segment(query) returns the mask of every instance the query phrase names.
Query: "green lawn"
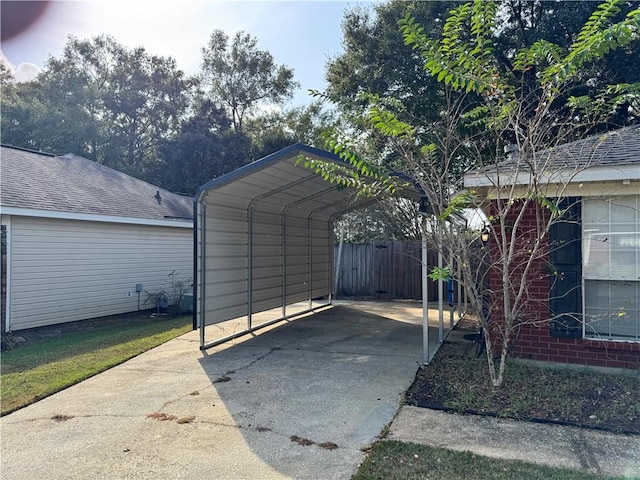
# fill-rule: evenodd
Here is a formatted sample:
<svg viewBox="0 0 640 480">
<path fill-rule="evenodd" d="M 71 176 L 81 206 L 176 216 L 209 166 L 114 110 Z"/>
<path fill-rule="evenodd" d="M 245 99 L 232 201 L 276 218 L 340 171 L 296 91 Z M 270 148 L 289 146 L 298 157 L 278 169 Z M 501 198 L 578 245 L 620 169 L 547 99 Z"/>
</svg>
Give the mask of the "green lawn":
<svg viewBox="0 0 640 480">
<path fill-rule="evenodd" d="M 394 441 L 381 441 L 373 446 L 371 452 L 351 480 L 359 480 L 472 480 L 598 480 L 611 479 L 612 477 L 598 476 L 575 470 L 550 467 L 519 461 L 497 459 L 476 455 L 470 452 L 459 452 L 441 448 Z"/>
<path fill-rule="evenodd" d="M 111 319 L 102 325 L 97 321 L 91 323 L 89 328 L 66 332 L 52 338 L 34 339 L 9 351 L 3 352 L 0 360 L 1 370 L 1 415 L 7 414 L 110 368 L 184 333 L 191 329 L 191 316 L 184 316 L 173 318 L 151 318 L 146 314 L 127 318 L 119 321 Z"/>
</svg>

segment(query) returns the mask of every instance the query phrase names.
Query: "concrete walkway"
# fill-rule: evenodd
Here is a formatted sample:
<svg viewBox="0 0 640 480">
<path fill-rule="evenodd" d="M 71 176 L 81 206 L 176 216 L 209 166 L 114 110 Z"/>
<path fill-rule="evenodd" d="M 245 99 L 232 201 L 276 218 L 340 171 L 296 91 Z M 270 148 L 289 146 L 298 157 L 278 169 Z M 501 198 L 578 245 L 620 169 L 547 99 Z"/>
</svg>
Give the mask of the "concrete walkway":
<svg viewBox="0 0 640 480">
<path fill-rule="evenodd" d="M 489 457 L 526 461 L 560 467 L 565 467 L 618 477 L 640 479 L 640 436 L 617 435 L 584 429 L 485 417 L 454 414 L 410 406 L 403 406 L 391 427 L 387 439 L 436 446 L 461 451 L 469 451 Z"/>
<path fill-rule="evenodd" d="M 349 479 L 364 457 L 362 449 L 371 443 L 395 415 L 405 390 L 412 384 L 422 352 L 420 321 L 392 319 L 344 306 L 339 306 L 268 328 L 255 337 L 248 336 L 201 353 L 198 349 L 198 332 L 189 333 L 103 373 L 0 419 L 2 449 L 0 479 L 187 479 L 204 478 L 227 479 Z"/>
</svg>

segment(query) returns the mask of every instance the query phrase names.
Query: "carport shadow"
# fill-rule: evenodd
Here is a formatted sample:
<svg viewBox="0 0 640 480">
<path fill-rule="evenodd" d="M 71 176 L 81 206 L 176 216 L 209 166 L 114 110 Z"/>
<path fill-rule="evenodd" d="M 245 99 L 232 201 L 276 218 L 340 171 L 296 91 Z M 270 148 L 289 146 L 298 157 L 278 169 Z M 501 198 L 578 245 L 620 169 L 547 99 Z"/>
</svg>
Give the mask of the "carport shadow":
<svg viewBox="0 0 640 480">
<path fill-rule="evenodd" d="M 344 306 L 335 307 L 285 323 L 246 340 L 220 346 L 206 352 L 198 361 L 212 383 L 213 394 L 220 403 L 215 402 L 210 409 L 222 412 L 242 436 L 242 440 L 259 459 L 284 476 L 296 478 L 349 478 L 363 456 L 361 449 L 374 441 L 376 437 L 392 419 L 419 366 L 422 352 L 422 326 L 413 320 L 396 320 Z"/>
</svg>

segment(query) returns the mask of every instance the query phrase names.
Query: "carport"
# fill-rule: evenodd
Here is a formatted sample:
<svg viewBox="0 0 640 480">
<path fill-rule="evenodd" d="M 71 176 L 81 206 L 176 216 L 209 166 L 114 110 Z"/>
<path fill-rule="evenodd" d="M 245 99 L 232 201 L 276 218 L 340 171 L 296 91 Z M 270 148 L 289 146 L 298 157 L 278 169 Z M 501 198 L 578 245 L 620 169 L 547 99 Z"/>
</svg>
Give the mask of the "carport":
<svg viewBox="0 0 640 480">
<path fill-rule="evenodd" d="M 194 260 L 194 283 L 195 289 L 194 328 L 200 328 L 200 349 L 206 349 L 280 321 L 332 304 L 333 269 L 333 223 L 340 215 L 375 203 L 379 199 L 357 196 L 355 190 L 327 181 L 319 174 L 299 164 L 299 158 L 306 157 L 349 168 L 349 164 L 334 154 L 301 144 L 295 144 L 200 186 L 195 198 Z M 206 326 L 241 318 L 244 325 L 234 329 L 232 334 L 210 341 L 206 337 Z M 427 364 L 435 352 L 429 345 L 427 281 L 423 281 L 423 362 Z M 421 198 L 420 191 L 409 177 L 399 174 L 410 186 L 401 193 L 418 202 Z M 439 344 L 444 341 L 443 296 L 440 288 Z M 422 256 L 423 280 L 427 275 L 426 254 L 426 240 L 423 239 Z"/>
</svg>

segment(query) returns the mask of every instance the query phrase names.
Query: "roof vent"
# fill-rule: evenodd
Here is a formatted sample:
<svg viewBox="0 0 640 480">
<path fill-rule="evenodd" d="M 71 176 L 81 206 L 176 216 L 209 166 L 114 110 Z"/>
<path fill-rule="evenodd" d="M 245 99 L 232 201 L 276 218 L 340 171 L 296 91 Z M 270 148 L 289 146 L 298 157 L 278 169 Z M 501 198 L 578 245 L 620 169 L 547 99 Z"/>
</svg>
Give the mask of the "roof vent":
<svg viewBox="0 0 640 480">
<path fill-rule="evenodd" d="M 163 204 L 162 203 L 162 200 L 161 195 L 159 190 L 157 190 L 155 197 L 159 205 Z"/>
<path fill-rule="evenodd" d="M 514 144 L 509 144 L 504 147 L 504 151 L 507 156 L 508 160 L 516 160 L 519 158 L 518 145 Z"/>
</svg>

